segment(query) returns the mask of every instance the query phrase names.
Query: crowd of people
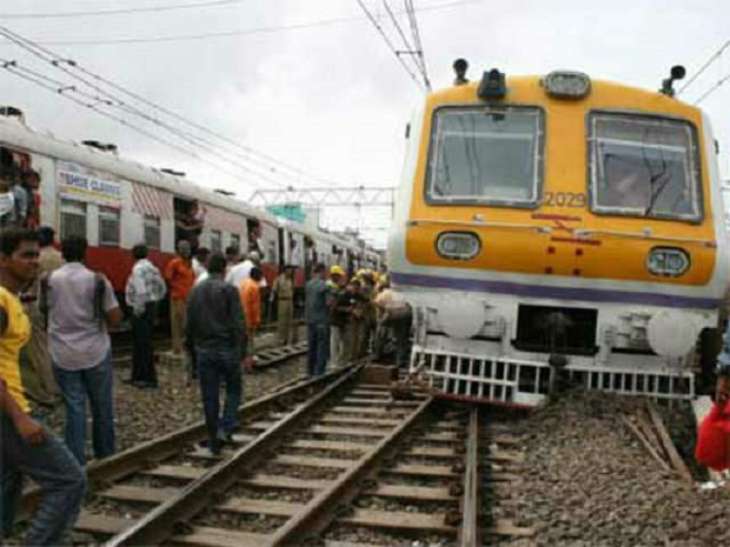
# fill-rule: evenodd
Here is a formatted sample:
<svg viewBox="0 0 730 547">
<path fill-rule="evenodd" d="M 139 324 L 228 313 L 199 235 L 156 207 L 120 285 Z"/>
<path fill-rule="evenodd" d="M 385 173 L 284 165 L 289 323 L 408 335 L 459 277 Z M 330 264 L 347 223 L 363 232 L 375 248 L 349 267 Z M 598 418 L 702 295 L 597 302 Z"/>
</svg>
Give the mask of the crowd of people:
<svg viewBox="0 0 730 547">
<path fill-rule="evenodd" d="M 266 284 L 257 250 L 243 257 L 233 246 L 222 253 L 198 247 L 193 257 L 190 241 L 178 241 L 177 254 L 161 271 L 148 257 L 148 247 L 139 243 L 131 251 L 134 262 L 125 287 L 122 305 L 107 277 L 86 267 L 87 240 L 73 235 L 56 244 L 54 231 L 48 226 L 33 231 L 26 226 L 6 225 L 0 233 L 0 412 L 2 443 L 2 491 L 0 540 L 11 533 L 24 476 L 30 477 L 42 490 L 41 502 L 26 535 L 27 544 L 52 545 L 60 543 L 77 517 L 86 486 L 87 442 L 87 407 L 91 413 L 91 449 L 95 460 L 109 457 L 116 451 L 112 355 L 109 331 L 123 320 L 125 302 L 133 340 L 132 368 L 126 382 L 139 389 L 158 389 L 153 336 L 161 302 L 169 298 L 172 353 L 189 364 L 189 374 L 198 379 L 209 439 L 200 444 L 218 456 L 237 427 L 237 410 L 242 402 L 243 372 L 254 367 L 255 338 L 262 323 L 262 304 L 276 305 L 278 342 L 289 345 L 297 340 L 294 318 L 295 267 L 284 266 L 268 292 L 263 290 Z M 306 284 L 305 312 L 310 338 L 308 370 L 311 375 L 323 375 L 329 362 L 336 365 L 362 357 L 376 338 L 377 326 L 387 327 L 387 279 L 363 270 L 348 280 L 338 265 L 327 272 L 323 265 L 316 265 L 314 278 Z M 62 441 L 43 424 L 48 409 L 61 402 L 65 408 L 65 426 Z M 222 411 L 219 393 L 222 386 L 226 395 Z"/>
<path fill-rule="evenodd" d="M 116 451 L 110 329 L 124 319 L 121 306 L 107 277 L 85 266 L 87 243 L 82 237 L 65 237 L 57 251 L 52 228 L 7 227 L 0 231 L 0 465 L 2 485 L 0 542 L 11 533 L 24 477 L 30 477 L 41 489 L 40 503 L 27 529 L 26 544 L 59 545 L 77 518 L 86 488 L 86 408 L 91 408 L 92 451 L 95 459 L 107 458 Z M 297 339 L 293 322 L 294 266 L 283 266 L 266 297 L 260 254 L 252 250 L 244 259 L 233 246 L 222 253 L 198 248 L 193 258 L 190 242 L 183 240 L 177 244 L 177 255 L 161 272 L 148 258 L 147 246 L 140 244 L 131 249 L 134 262 L 124 294 L 132 328 L 134 361 L 128 382 L 140 389 L 158 388 L 152 336 L 160 302 L 169 296 L 173 354 L 187 357 L 191 374 L 198 378 L 208 437 L 201 445 L 218 456 L 237 428 L 237 410 L 243 401 L 243 372 L 255 367 L 254 340 L 262 321 L 262 302 L 277 303 L 279 343 L 288 344 Z M 408 366 L 412 310 L 405 300 L 390 288 L 387 275 L 362 269 L 349 277 L 340 266 L 315 265 L 305 287 L 305 318 L 308 342 L 307 371 L 312 377 L 324 374 L 328 368 L 355 361 L 372 352 L 379 358 L 390 340 L 398 367 Z M 700 429 L 697 460 L 715 469 L 730 469 L 730 330 L 719 360 L 716 404 Z M 65 404 L 66 418 L 62 441 L 43 424 L 44 409 L 59 399 Z M 221 386 L 226 396 L 221 412 Z"/>
<path fill-rule="evenodd" d="M 35 229 L 7 222 L 0 233 L 0 433 L 2 440 L 0 463 L 2 485 L 0 542 L 11 533 L 24 476 L 30 477 L 42 490 L 41 501 L 26 534 L 27 545 L 56 545 L 63 542 L 65 534 L 76 519 L 85 490 L 87 407 L 91 410 L 92 451 L 95 459 L 107 458 L 116 451 L 114 416 L 113 373 L 109 330 L 124 320 L 121 306 L 107 277 L 86 267 L 87 241 L 73 235 L 62 240 L 57 251 L 51 227 Z M 148 248 L 140 243 L 131 250 L 134 262 L 124 293 L 132 330 L 133 356 L 130 376 L 126 381 L 139 389 L 157 388 L 153 336 L 159 303 L 169 294 L 173 351 L 180 355 L 185 348 L 199 381 L 209 439 L 204 445 L 218 455 L 223 444 L 230 441 L 242 395 L 242 369 L 253 366 L 251 340 L 261 322 L 258 287 L 263 278 L 256 253 L 240 262 L 237 249 L 229 249 L 227 255 L 197 251 L 202 258 L 194 272 L 189 241 L 180 241 L 176 257 L 167 264 L 163 274 L 148 258 Z M 66 415 L 63 442 L 43 425 L 45 414 L 61 401 Z M 224 413 L 219 417 L 219 384 L 227 386 Z M 286 282 L 276 284 L 285 298 Z"/>
<path fill-rule="evenodd" d="M 408 303 L 391 290 L 387 275 L 367 270 L 361 270 L 349 278 L 339 265 L 332 266 L 328 273 L 324 265 L 318 263 L 313 270 L 314 276 L 305 287 L 305 317 L 308 335 L 308 369 L 310 376 L 324 373 L 328 363 L 336 366 L 359 359 L 372 351 L 376 359 L 380 359 L 386 351 L 386 342 L 392 339 L 395 347 L 396 363 L 401 368 L 407 367 L 410 353 L 409 342 L 412 313 Z"/>
</svg>

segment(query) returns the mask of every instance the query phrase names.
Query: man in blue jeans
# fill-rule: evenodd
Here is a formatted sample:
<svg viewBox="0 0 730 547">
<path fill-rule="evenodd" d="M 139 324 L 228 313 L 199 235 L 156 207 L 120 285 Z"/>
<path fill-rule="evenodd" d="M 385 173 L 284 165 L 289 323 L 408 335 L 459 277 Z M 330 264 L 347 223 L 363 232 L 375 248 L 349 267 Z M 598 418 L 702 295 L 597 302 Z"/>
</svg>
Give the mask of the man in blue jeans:
<svg viewBox="0 0 730 547">
<path fill-rule="evenodd" d="M 26 230 L 8 228 L 0 236 L 0 487 L 2 494 L 0 501 L 0 545 L 12 532 L 17 504 L 21 493 L 24 476 L 29 476 L 41 489 L 40 503 L 26 534 L 24 545 L 60 545 L 65 532 L 76 522 L 85 490 L 86 480 L 82 469 L 68 448 L 31 416 L 31 409 L 22 380 L 19 359 L 21 349 L 27 342 L 31 334 L 31 325 L 17 296 L 18 292 L 34 278 L 38 270 L 38 245 L 36 233 Z"/>
<path fill-rule="evenodd" d="M 185 338 L 188 351 L 194 352 L 197 364 L 208 437 L 205 444 L 213 455 L 219 455 L 224 443 L 232 441 L 232 434 L 238 425 L 237 411 L 242 399 L 242 381 L 241 366 L 249 370 L 252 366 L 252 358 L 246 355 L 247 339 L 244 316 L 237 288 L 225 282 L 226 258 L 217 251 L 210 256 L 208 264 L 208 278 L 195 286 L 189 295 L 186 314 Z M 219 389 L 222 381 L 225 385 L 226 395 L 222 419 L 220 413 Z"/>
<path fill-rule="evenodd" d="M 111 344 L 107 326 L 114 326 L 122 320 L 122 314 L 111 285 L 106 277 L 84 266 L 87 244 L 86 238 L 71 236 L 61 242 L 62 256 L 67 263 L 49 275 L 47 295 L 42 297 L 48 310 L 48 341 L 55 375 L 65 403 L 66 411 L 65 440 L 69 448 L 82 466 L 86 463 L 85 451 L 86 431 L 86 401 L 90 403 L 93 422 L 93 447 L 95 458 L 106 458 L 115 452 L 115 442 L 113 396 L 113 376 L 111 356 Z"/>
<path fill-rule="evenodd" d="M 313 271 L 314 276 L 305 286 L 305 319 L 307 327 L 308 343 L 308 375 L 313 376 L 319 376 L 324 374 L 329 356 L 329 321 L 331 301 L 330 290 L 325 280 L 326 268 L 322 263 L 316 265 Z"/>
</svg>

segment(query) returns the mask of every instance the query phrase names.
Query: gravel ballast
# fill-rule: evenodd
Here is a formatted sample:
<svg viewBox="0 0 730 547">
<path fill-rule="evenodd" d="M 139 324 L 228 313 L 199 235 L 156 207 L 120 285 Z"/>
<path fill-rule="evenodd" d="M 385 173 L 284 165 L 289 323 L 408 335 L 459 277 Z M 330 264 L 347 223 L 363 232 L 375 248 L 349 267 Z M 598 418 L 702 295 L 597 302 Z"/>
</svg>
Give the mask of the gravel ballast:
<svg viewBox="0 0 730 547">
<path fill-rule="evenodd" d="M 526 458 L 519 473 L 521 480 L 508 488 L 500 488 L 493 511 L 495 518 L 512 518 L 516 524 L 536 527 L 535 542 L 539 545 L 611 546 L 707 546 L 730 545 L 730 489 L 700 491 L 698 487 L 681 481 L 675 475 L 662 471 L 624 424 L 621 417 L 644 401 L 598 393 L 577 393 L 568 395 L 527 417 L 511 422 L 509 429 L 521 439 Z M 678 406 L 661 411 L 672 436 L 687 438 L 687 407 Z M 532 542 L 502 539 L 501 545 L 528 545 Z M 682 446 L 680 451 L 691 454 L 691 447 Z"/>
</svg>

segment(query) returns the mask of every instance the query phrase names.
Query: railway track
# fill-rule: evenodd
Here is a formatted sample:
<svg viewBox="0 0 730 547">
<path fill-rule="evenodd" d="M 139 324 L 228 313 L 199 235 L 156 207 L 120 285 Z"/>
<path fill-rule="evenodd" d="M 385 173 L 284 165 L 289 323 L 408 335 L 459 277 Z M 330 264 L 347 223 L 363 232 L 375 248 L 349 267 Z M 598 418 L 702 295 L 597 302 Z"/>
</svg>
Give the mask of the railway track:
<svg viewBox="0 0 730 547">
<path fill-rule="evenodd" d="M 292 358 L 305 354 L 307 350 L 307 342 L 299 342 L 294 344 L 284 346 L 263 344 L 256 352 L 256 364 L 254 371 L 278 365 Z M 114 361 L 115 365 L 122 365 L 125 363 L 130 363 L 132 358 L 131 347 L 114 348 Z M 156 347 L 165 349 L 169 348 L 169 341 L 163 341 Z"/>
<path fill-rule="evenodd" d="M 130 330 L 111 332 L 113 354 L 115 358 L 127 357 L 131 356 L 132 351 L 131 332 Z M 277 329 L 277 323 L 268 323 L 258 328 L 258 336 L 271 339 L 275 336 Z M 165 336 L 155 335 L 154 342 L 157 351 L 169 351 L 170 347 L 170 340 L 169 336 Z M 301 329 L 304 325 L 304 321 L 295 321 L 293 328 L 297 329 L 301 339 L 303 333 Z M 274 340 L 264 340 L 265 343 L 272 343 Z"/>
<path fill-rule="evenodd" d="M 207 435 L 202 423 L 160 438 L 88 467 L 92 493 L 75 529 L 109 545 L 150 545 L 243 546 L 323 544 L 329 547 L 412 544 L 413 540 L 446 545 L 481 545 L 489 536 L 530 536 L 532 531 L 498 519 L 489 521 L 491 487 L 514 477 L 507 468 L 521 460 L 508 435 L 492 435 L 489 421 L 475 408 L 451 406 L 417 392 L 406 399 L 393 399 L 388 385 L 365 383 L 360 365 L 351 365 L 314 380 L 295 383 L 244 406 L 240 411 L 241 429 L 219 459 L 195 445 Z M 32 496 L 25 497 L 26 506 L 32 504 Z"/>
<path fill-rule="evenodd" d="M 104 460 L 93 462 L 87 467 L 89 490 L 93 495 L 92 507 L 102 499 L 115 500 L 115 492 L 123 491 L 129 484 L 138 482 L 141 477 L 149 476 L 149 471 L 179 460 L 185 466 L 200 465 L 203 470 L 225 461 L 234 451 L 230 448 L 225 448 L 220 458 L 214 458 L 206 450 L 198 447 L 198 443 L 207 438 L 207 431 L 203 420 L 194 424 L 133 447 Z M 324 387 L 338 379 L 349 370 L 351 366 L 332 371 L 318 378 L 312 379 L 297 377 L 276 387 L 272 392 L 241 406 L 237 415 L 242 425 L 240 433 L 234 436 L 234 448 L 250 441 L 262 432 L 260 421 L 273 414 L 295 407 L 316 394 Z M 37 504 L 39 492 L 37 488 L 32 488 L 24 493 L 21 506 L 23 514 L 29 514 Z M 83 530 L 83 526 L 77 526 L 76 530 Z"/>
</svg>

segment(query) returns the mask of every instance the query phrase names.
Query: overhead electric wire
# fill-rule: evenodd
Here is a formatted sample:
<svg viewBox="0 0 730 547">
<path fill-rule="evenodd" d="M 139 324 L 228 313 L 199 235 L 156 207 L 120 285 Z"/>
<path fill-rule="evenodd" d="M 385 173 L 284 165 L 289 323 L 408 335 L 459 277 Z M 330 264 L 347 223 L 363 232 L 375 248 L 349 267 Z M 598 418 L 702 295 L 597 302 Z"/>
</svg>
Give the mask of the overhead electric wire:
<svg viewBox="0 0 730 547">
<path fill-rule="evenodd" d="M 189 4 L 174 4 L 136 8 L 122 8 L 102 10 L 89 10 L 62 12 L 11 13 L 0 13 L 0 19 L 12 20 L 33 19 L 50 19 L 87 17 L 131 14 L 142 13 L 162 12 L 175 10 L 194 9 L 217 7 L 241 3 L 246 0 L 209 0 L 201 2 L 197 2 Z"/>
<path fill-rule="evenodd" d="M 424 84 L 427 90 L 430 90 L 430 85 L 423 60 L 423 54 L 418 42 L 419 38 L 416 31 L 413 36 L 415 45 L 412 45 L 406 36 L 389 4 L 388 0 L 382 0 L 385 8 L 406 49 L 398 53 L 408 55 L 422 76 Z M 408 11 L 408 2 L 406 2 L 406 13 L 410 19 L 410 14 Z M 411 27 L 413 27 L 411 22 Z"/>
<path fill-rule="evenodd" d="M 368 9 L 362 0 L 356 0 L 359 5 L 370 21 L 384 40 L 387 46 L 395 56 L 403 68 L 415 83 L 420 87 L 422 87 L 421 83 L 413 72 L 404 61 L 385 32 L 382 27 Z"/>
<path fill-rule="evenodd" d="M 156 118 L 151 117 L 142 111 L 120 99 L 87 79 L 73 72 L 75 70 L 124 94 L 159 111 L 177 119 L 198 130 L 203 131 L 240 149 L 251 155 L 259 155 L 262 159 L 243 155 L 234 152 L 240 159 L 258 164 L 259 168 L 262 168 L 279 173 L 283 176 L 288 176 L 277 169 L 272 169 L 272 163 L 301 177 L 305 177 L 313 180 L 331 182 L 308 174 L 277 159 L 251 148 L 240 144 L 201 125 L 187 119 L 164 107 L 158 105 L 131 91 L 107 79 L 84 68 L 74 61 L 66 59 L 4 27 L 0 26 L 0 33 L 18 45 L 42 60 L 50 63 L 55 67 L 92 89 L 112 99 L 118 104 L 113 106 L 119 106 L 134 110 L 128 112 L 139 116 L 154 124 L 164 128 L 173 133 L 182 133 L 182 138 L 189 141 L 193 139 L 201 141 L 215 148 L 218 144 L 175 128 Z M 243 166 L 218 153 L 214 152 L 227 161 L 251 173 L 279 186 L 287 186 L 287 183 L 280 182 L 270 178 L 268 173 L 263 174 L 248 167 Z"/>
<path fill-rule="evenodd" d="M 65 98 L 102 116 L 110 119 L 148 138 L 178 151 L 210 165 L 217 170 L 239 180 L 240 175 L 223 168 L 217 163 L 207 159 L 201 156 L 196 152 L 160 137 L 119 117 L 99 109 L 96 105 L 82 101 L 74 97 L 64 93 L 59 93 L 58 89 L 51 86 L 39 79 L 16 70 L 12 61 L 0 59 L 0 63 L 1 67 L 16 76 L 31 82 L 55 94 L 59 94 Z"/>
<path fill-rule="evenodd" d="M 421 71 L 426 89 L 430 91 L 431 89 L 431 84 L 428 76 L 423 47 L 420 36 L 417 19 L 416 18 L 414 5 L 412 0 L 404 0 L 406 10 L 411 27 L 417 57 L 420 62 Z"/>
<path fill-rule="evenodd" d="M 42 59 L 49 62 L 65 73 L 101 95 L 94 98 L 112 108 L 118 108 L 126 113 L 139 117 L 152 124 L 162 128 L 174 135 L 178 138 L 196 146 L 238 168 L 269 183 L 286 188 L 286 183 L 278 181 L 270 177 L 268 173 L 262 173 L 246 165 L 242 164 L 219 152 L 216 144 L 174 127 L 161 120 L 152 116 L 120 99 L 92 82 L 75 74 L 56 60 L 53 54 L 49 53 L 48 57 L 41 52 L 36 51 L 32 46 L 25 49 Z M 78 93 L 90 99 L 90 95 L 71 85 L 64 87 L 72 93 Z M 12 38 L 21 41 L 22 37 L 12 34 Z M 4 29 L 0 26 L 0 33 L 7 35 Z"/>
<path fill-rule="evenodd" d="M 360 16 L 348 16 L 309 22 L 239 30 L 167 36 L 156 36 L 145 38 L 134 37 L 96 40 L 39 40 L 35 42 L 42 45 L 73 45 L 96 46 L 130 44 L 158 43 L 201 40 L 283 32 L 295 30 L 302 30 L 344 23 L 361 21 L 368 19 Z M 456 0 L 433 5 L 420 7 L 417 11 L 422 13 L 442 10 L 468 4 L 481 3 L 485 0 Z"/>
<path fill-rule="evenodd" d="M 702 66 L 684 85 L 678 92 L 678 95 L 682 93 L 693 83 L 697 80 L 702 73 L 717 60 L 730 45 L 730 40 L 727 40 L 717 51 L 710 56 L 710 57 Z"/>
<path fill-rule="evenodd" d="M 721 78 L 714 84 L 703 93 L 699 98 L 695 100 L 694 104 L 698 105 L 704 100 L 718 89 L 727 82 L 730 78 L 730 73 Z"/>
<path fill-rule="evenodd" d="M 413 52 L 413 48 L 409 42 L 398 21 L 394 13 L 391 9 L 388 0 L 381 0 L 396 30 L 400 36 L 403 42 L 407 52 Z"/>
</svg>

